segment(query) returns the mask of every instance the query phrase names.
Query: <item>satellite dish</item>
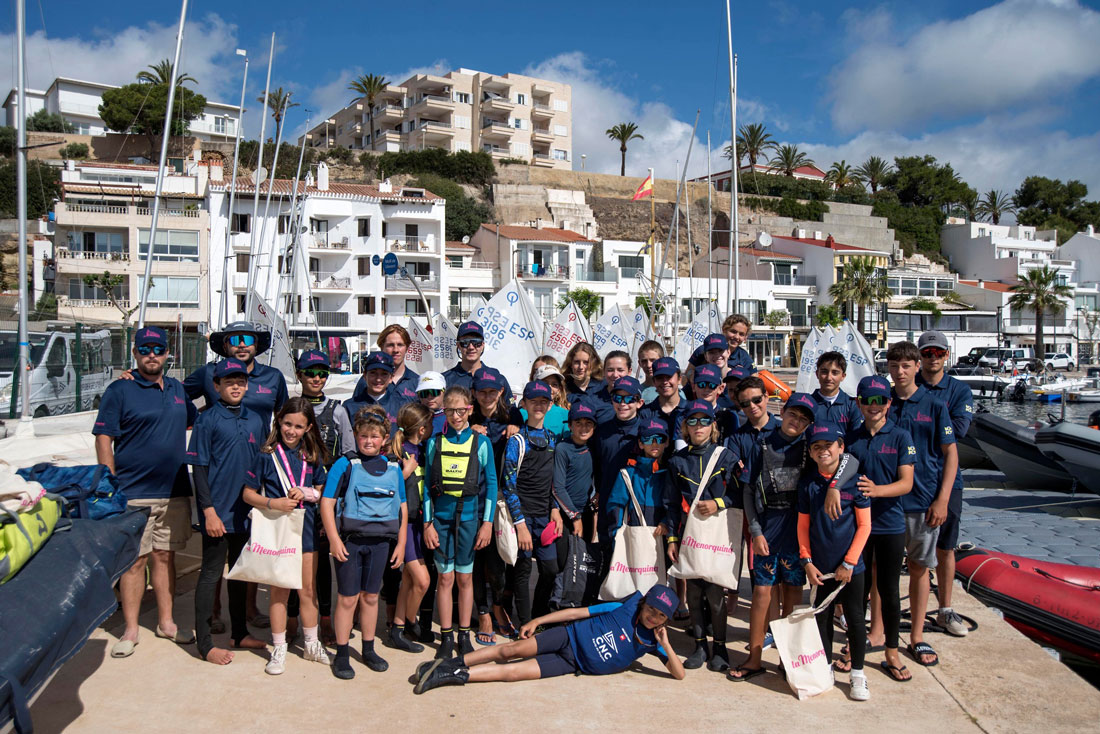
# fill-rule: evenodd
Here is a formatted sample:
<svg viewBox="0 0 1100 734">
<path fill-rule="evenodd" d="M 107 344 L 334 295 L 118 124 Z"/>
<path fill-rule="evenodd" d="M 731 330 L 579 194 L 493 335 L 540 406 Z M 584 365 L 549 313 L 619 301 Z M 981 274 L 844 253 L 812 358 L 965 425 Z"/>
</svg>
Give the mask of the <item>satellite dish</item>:
<svg viewBox="0 0 1100 734">
<path fill-rule="evenodd" d="M 761 248 L 767 248 L 771 246 L 772 242 L 772 236 L 768 233 L 763 231 L 758 234 L 756 240 L 756 244 Z"/>
<path fill-rule="evenodd" d="M 254 178 L 256 185 L 262 184 L 267 178 L 268 174 L 268 170 L 261 166 L 256 170 L 254 174 Z"/>
<path fill-rule="evenodd" d="M 467 236 L 463 236 L 462 240 L 461 240 L 463 244 L 468 244 L 470 240 L 470 235 L 465 235 Z"/>
</svg>

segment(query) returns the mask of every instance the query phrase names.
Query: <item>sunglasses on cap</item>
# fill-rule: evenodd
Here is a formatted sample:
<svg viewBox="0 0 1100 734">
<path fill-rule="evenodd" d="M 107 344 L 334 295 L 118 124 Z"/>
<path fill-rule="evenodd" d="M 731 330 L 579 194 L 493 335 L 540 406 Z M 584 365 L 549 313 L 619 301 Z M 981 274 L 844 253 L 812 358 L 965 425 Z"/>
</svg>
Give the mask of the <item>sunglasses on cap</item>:
<svg viewBox="0 0 1100 734">
<path fill-rule="evenodd" d="M 388 424 L 389 422 L 388 417 L 381 416 L 374 412 L 364 412 L 356 416 L 356 420 L 363 420 L 380 424 Z"/>
<path fill-rule="evenodd" d="M 751 405 L 759 405 L 765 400 L 765 396 L 759 395 L 746 400 L 742 400 L 738 401 L 738 405 L 743 409 L 748 407 Z"/>
<path fill-rule="evenodd" d="M 922 357 L 940 358 L 946 356 L 947 350 L 937 347 L 927 347 L 919 351 Z"/>
<path fill-rule="evenodd" d="M 629 404 L 634 402 L 638 399 L 632 395 L 625 395 L 616 393 L 611 396 L 612 402 L 620 404 Z"/>
<path fill-rule="evenodd" d="M 711 381 L 699 381 L 694 383 L 696 386 L 705 390 L 711 390 L 715 389 L 719 387 L 719 383 Z"/>
<path fill-rule="evenodd" d="M 165 346 L 159 345 L 143 345 L 136 348 L 137 353 L 142 356 L 147 356 L 150 354 L 157 356 L 162 356 L 166 353 L 167 349 Z"/>
<path fill-rule="evenodd" d="M 873 395 L 869 396 L 859 397 L 858 400 L 860 404 L 868 406 L 884 406 L 888 402 L 889 398 L 882 395 Z"/>
<path fill-rule="evenodd" d="M 417 396 L 420 398 L 426 398 L 430 399 L 435 398 L 443 394 L 445 392 L 440 389 L 426 389 L 417 392 Z"/>
<path fill-rule="evenodd" d="M 462 339 L 457 342 L 458 346 L 463 349 L 481 346 L 484 343 L 482 339 Z"/>
<path fill-rule="evenodd" d="M 651 435 L 639 439 L 641 444 L 646 445 L 661 444 L 666 443 L 666 437 L 662 435 Z"/>
<path fill-rule="evenodd" d="M 712 425 L 714 422 L 714 418 L 707 416 L 702 416 L 698 417 L 694 417 L 686 418 L 684 422 L 687 425 L 692 427 L 699 426 L 706 427 Z"/>
<path fill-rule="evenodd" d="M 303 376 L 307 378 L 327 378 L 329 375 L 329 370 L 316 368 L 308 368 L 300 371 Z"/>
<path fill-rule="evenodd" d="M 256 336 L 253 334 L 237 334 L 226 337 L 226 339 L 231 346 L 253 346 L 256 342 Z"/>
</svg>

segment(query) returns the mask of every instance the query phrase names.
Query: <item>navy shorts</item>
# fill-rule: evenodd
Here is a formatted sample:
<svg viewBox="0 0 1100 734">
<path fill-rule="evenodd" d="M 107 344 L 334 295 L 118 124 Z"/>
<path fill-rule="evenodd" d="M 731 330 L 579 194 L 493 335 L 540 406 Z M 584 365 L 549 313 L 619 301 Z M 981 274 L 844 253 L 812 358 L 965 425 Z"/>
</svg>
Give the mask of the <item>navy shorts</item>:
<svg viewBox="0 0 1100 734">
<path fill-rule="evenodd" d="M 407 528 L 404 562 L 407 563 L 418 560 L 424 560 L 424 549 L 422 543 L 422 524 L 418 521 L 408 523 Z"/>
<path fill-rule="evenodd" d="M 549 516 L 526 516 L 525 521 L 532 540 L 532 551 L 519 550 L 518 559 L 529 559 L 533 556 L 536 560 L 546 562 L 557 562 L 557 541 L 547 546 L 543 546 L 541 542 L 541 535 L 551 521 Z"/>
<path fill-rule="evenodd" d="M 566 627 L 558 626 L 535 635 L 537 650 L 535 659 L 539 666 L 541 679 L 570 674 L 580 674 Z"/>
<path fill-rule="evenodd" d="M 380 592 L 386 567 L 392 552 L 392 540 L 385 538 L 370 537 L 343 540 L 348 556 L 348 561 L 335 561 L 335 571 L 338 595 L 347 597 L 356 596 L 361 592 L 376 594 Z"/>
<path fill-rule="evenodd" d="M 761 586 L 774 586 L 778 584 L 784 584 L 790 586 L 803 586 L 806 582 L 806 574 L 799 560 L 797 553 L 777 553 L 766 556 L 756 555 L 753 560 L 752 575 L 754 584 Z"/>
<path fill-rule="evenodd" d="M 943 524 L 939 527 L 939 533 L 936 545 L 936 549 L 946 551 L 954 549 L 957 545 L 960 531 L 961 509 L 957 511 L 949 507 L 946 519 Z"/>
</svg>

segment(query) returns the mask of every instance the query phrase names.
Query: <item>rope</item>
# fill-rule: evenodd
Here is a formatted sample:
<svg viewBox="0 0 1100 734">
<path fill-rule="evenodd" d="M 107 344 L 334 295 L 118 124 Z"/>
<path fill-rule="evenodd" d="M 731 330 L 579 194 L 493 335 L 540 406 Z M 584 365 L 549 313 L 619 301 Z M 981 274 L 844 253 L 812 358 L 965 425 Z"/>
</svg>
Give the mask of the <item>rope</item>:
<svg viewBox="0 0 1100 734">
<path fill-rule="evenodd" d="M 967 580 L 967 582 L 964 588 L 970 594 L 970 587 L 981 568 L 989 562 L 994 561 L 1005 563 L 1004 559 L 993 556 L 990 557 L 981 562 Z"/>
</svg>

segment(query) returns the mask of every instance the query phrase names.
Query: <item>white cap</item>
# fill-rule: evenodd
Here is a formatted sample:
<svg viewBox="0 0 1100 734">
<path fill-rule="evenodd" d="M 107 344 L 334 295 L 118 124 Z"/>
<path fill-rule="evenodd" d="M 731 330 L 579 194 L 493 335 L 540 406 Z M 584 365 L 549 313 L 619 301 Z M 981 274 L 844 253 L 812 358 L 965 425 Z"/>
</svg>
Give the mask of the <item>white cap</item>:
<svg viewBox="0 0 1100 734">
<path fill-rule="evenodd" d="M 544 380 L 551 376 L 563 377 L 560 371 L 557 367 L 550 364 L 543 364 L 537 368 L 534 375 L 534 379 L 539 380 Z"/>
<path fill-rule="evenodd" d="M 416 389 L 417 393 L 424 390 L 444 390 L 447 388 L 445 379 L 441 373 L 434 371 L 429 371 L 422 374 L 419 379 Z"/>
</svg>

